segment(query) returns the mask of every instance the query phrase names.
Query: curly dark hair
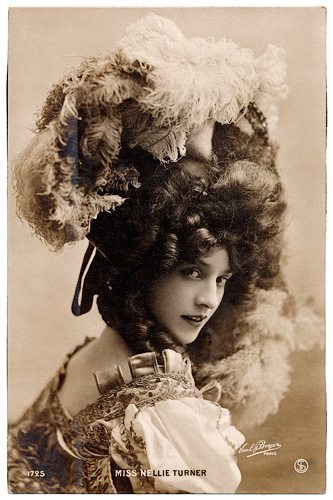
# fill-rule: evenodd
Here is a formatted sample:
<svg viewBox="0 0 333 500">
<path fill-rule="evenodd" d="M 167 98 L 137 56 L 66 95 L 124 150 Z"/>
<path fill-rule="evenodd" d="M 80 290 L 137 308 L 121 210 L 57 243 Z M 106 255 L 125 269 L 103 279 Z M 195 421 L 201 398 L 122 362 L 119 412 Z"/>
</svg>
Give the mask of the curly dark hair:
<svg viewBox="0 0 333 500">
<path fill-rule="evenodd" d="M 212 161 L 202 164 L 200 173 L 183 167 L 181 162 L 164 167 L 140 150 L 131 151 L 123 147 L 118 167 L 133 165 L 140 172 L 141 188 L 129 190 L 127 201 L 112 213 L 102 212 L 92 224 L 89 239 L 99 249 L 89 272 L 94 282 L 94 290 L 98 297 L 98 308 L 105 322 L 116 329 L 136 353 L 151 350 L 170 348 L 180 351 L 185 347 L 177 344 L 176 340 L 158 324 L 150 312 L 147 297 L 152 285 L 169 273 L 181 262 L 189 262 L 214 248 L 224 247 L 227 251 L 233 276 L 228 282 L 222 303 L 215 315 L 217 319 L 228 308 L 237 309 L 251 304 L 251 289 L 256 286 L 269 288 L 279 274 L 279 262 L 282 244 L 281 235 L 284 213 L 286 206 L 282 184 L 274 166 L 275 149 L 271 144 L 269 149 L 263 147 L 264 138 L 257 134 L 250 138 L 233 125 L 216 127 L 214 138 L 214 155 Z M 198 351 L 203 359 L 203 343 L 207 358 L 214 319 L 207 323 L 196 341 L 188 349 L 195 360 Z M 232 327 L 228 313 L 229 322 L 223 356 L 228 354 L 228 349 L 232 351 Z M 219 321 L 219 336 L 224 335 Z M 223 143 L 221 151 L 216 145 Z M 234 144 L 241 145 L 238 151 Z"/>
</svg>

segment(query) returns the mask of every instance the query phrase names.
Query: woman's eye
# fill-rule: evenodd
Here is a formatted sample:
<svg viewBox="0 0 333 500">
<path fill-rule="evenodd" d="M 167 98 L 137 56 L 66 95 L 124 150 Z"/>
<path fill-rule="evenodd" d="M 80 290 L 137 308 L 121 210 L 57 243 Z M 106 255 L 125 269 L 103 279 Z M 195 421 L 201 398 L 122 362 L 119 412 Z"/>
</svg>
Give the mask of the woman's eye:
<svg viewBox="0 0 333 500">
<path fill-rule="evenodd" d="M 224 276 L 219 276 L 221 277 L 218 277 L 216 281 L 217 283 L 217 285 L 224 287 L 229 278 Z"/>
<path fill-rule="evenodd" d="M 194 268 L 186 268 L 182 270 L 182 274 L 183 274 L 188 277 L 194 279 L 199 279 L 201 276 L 201 274 L 199 270 Z"/>
</svg>

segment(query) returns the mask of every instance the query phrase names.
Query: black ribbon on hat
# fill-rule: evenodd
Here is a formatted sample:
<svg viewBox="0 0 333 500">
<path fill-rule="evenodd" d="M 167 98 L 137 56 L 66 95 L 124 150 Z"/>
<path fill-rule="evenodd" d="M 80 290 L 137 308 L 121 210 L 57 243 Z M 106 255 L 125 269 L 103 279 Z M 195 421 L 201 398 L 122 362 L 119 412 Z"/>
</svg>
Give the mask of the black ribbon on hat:
<svg viewBox="0 0 333 500">
<path fill-rule="evenodd" d="M 89 241 L 88 247 L 85 253 L 81 267 L 72 303 L 72 313 L 76 316 L 82 315 L 90 311 L 92 306 L 94 296 L 98 291 L 96 285 L 96 277 L 98 276 L 99 262 L 98 253 L 95 246 Z M 83 277 L 90 261 L 91 263 L 84 279 Z M 82 287 L 81 302 L 79 302 L 81 289 Z M 91 261 L 92 256 L 93 256 L 93 260 Z M 83 286 L 81 285 L 83 280 Z"/>
</svg>

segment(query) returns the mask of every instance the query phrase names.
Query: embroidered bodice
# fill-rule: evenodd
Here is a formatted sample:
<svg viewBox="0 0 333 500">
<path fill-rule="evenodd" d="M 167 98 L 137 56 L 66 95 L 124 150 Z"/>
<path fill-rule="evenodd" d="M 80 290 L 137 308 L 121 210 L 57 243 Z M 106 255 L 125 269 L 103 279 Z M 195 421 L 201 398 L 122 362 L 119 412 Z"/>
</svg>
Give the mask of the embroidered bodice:
<svg viewBox="0 0 333 500">
<path fill-rule="evenodd" d="M 219 396 L 218 385 L 212 384 L 200 391 L 195 387 L 189 359 L 172 350 L 166 350 L 160 355 L 150 352 L 131 356 L 125 366 L 115 365 L 94 374 L 100 395 L 97 401 L 71 416 L 61 402 L 58 392 L 66 376 L 67 360 L 55 378 L 49 383 L 35 403 L 10 430 L 10 454 L 9 481 L 13 492 L 104 493 L 128 492 L 145 493 L 187 492 L 192 493 L 219 493 L 235 491 L 240 481 L 240 474 L 234 459 L 234 450 L 243 443 L 243 437 L 230 423 L 229 411 L 210 401 Z M 27 475 L 29 470 L 39 471 L 39 475 L 32 477 Z"/>
</svg>

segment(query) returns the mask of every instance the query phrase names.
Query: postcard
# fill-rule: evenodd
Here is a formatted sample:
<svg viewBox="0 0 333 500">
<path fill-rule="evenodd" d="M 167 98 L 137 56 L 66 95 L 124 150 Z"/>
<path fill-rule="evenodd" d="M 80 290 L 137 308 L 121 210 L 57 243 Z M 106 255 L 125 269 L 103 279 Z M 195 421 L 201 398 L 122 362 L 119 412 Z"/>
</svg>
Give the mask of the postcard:
<svg viewBox="0 0 333 500">
<path fill-rule="evenodd" d="M 13 7 L 9 8 L 8 67 L 8 491 L 12 493 L 290 493 L 325 493 L 326 485 L 325 276 L 326 160 L 326 8 L 320 7 Z"/>
</svg>

